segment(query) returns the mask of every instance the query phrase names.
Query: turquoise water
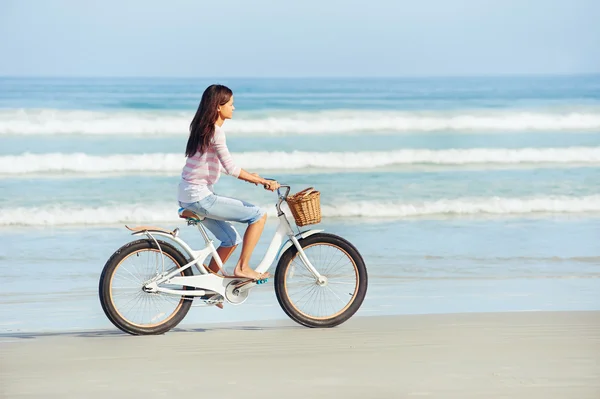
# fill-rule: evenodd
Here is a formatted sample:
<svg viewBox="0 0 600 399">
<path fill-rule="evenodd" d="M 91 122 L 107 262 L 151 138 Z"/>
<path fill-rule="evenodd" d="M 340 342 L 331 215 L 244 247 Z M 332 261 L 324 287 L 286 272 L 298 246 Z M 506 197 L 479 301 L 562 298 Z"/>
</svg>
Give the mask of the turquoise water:
<svg viewBox="0 0 600 399">
<path fill-rule="evenodd" d="M 600 309 L 600 76 L 556 77 L 389 79 L 243 79 L 219 80 L 234 90 L 236 113 L 224 126 L 234 160 L 244 168 L 292 185 L 294 192 L 312 185 L 321 191 L 323 210 L 322 228 L 350 239 L 364 255 L 371 279 L 368 295 L 359 315 L 479 311 Z M 98 278 L 106 258 L 131 237 L 122 225 L 153 224 L 168 228 L 180 227 L 184 238 L 199 246 L 201 237 L 177 218 L 176 191 L 189 124 L 204 88 L 214 81 L 203 79 L 26 79 L 0 78 L 0 307 L 0 332 L 112 328 L 97 301 Z M 276 303 L 271 283 L 255 290 L 246 304 L 224 310 L 193 308 L 183 325 L 286 317 Z M 219 193 L 239 197 L 266 207 L 274 216 L 274 194 L 224 175 L 217 187 Z M 272 216 L 253 259 L 257 264 L 275 227 Z"/>
</svg>

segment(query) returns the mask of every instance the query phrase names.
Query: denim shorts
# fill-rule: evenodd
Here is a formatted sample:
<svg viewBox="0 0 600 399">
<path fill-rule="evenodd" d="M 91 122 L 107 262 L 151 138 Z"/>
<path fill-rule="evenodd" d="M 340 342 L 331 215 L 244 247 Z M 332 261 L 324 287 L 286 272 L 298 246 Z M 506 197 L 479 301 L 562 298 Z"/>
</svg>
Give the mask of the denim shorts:
<svg viewBox="0 0 600 399">
<path fill-rule="evenodd" d="M 254 223 L 261 219 L 266 212 L 259 207 L 244 201 L 237 199 L 213 194 L 211 194 L 197 202 L 191 203 L 179 202 L 180 206 L 206 218 L 202 222 L 205 227 L 210 230 L 221 243 L 221 247 L 231 247 L 241 243 L 242 239 L 234 227 L 230 222 L 246 223 L 249 225 Z"/>
</svg>

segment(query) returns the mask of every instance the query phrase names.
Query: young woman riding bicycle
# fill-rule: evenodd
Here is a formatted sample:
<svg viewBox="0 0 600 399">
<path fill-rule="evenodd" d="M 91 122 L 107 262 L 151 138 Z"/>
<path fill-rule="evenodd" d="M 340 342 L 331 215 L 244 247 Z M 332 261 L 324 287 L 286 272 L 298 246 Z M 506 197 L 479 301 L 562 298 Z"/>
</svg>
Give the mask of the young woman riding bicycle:
<svg viewBox="0 0 600 399">
<path fill-rule="evenodd" d="M 181 175 L 178 192 L 179 205 L 205 218 L 203 222 L 204 226 L 210 230 L 220 242 L 217 251 L 224 264 L 239 244 L 243 243 L 241 254 L 233 272 L 234 276 L 258 280 L 270 277 L 268 272 L 258 273 L 250 267 L 249 262 L 253 251 L 262 233 L 267 216 L 265 211 L 259 207 L 242 200 L 214 194 L 213 187 L 219 180 L 222 167 L 227 174 L 250 183 L 259 184 L 272 192 L 280 186 L 276 181 L 264 179 L 257 174 L 248 172 L 235 164 L 227 147 L 225 133 L 222 127 L 226 119 L 232 119 L 234 98 L 232 91 L 224 85 L 211 85 L 204 91 L 197 111 L 190 125 L 190 131 L 185 154 L 187 159 Z M 242 240 L 231 222 L 247 223 L 248 226 Z M 208 267 L 215 274 L 221 270 L 213 258 Z"/>
</svg>

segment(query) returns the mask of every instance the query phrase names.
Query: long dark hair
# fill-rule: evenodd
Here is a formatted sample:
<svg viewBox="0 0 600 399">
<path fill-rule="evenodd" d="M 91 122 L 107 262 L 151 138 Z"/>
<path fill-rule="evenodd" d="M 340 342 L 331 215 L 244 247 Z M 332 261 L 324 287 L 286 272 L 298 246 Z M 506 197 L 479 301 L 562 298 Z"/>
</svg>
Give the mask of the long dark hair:
<svg viewBox="0 0 600 399">
<path fill-rule="evenodd" d="M 214 84 L 206 88 L 203 94 L 197 111 L 190 125 L 190 133 L 187 144 L 185 155 L 189 157 L 193 156 L 198 151 L 204 153 L 209 146 L 213 138 L 215 130 L 214 125 L 218 118 L 218 107 L 224 105 L 230 100 L 233 93 L 228 87 L 221 85 Z"/>
</svg>

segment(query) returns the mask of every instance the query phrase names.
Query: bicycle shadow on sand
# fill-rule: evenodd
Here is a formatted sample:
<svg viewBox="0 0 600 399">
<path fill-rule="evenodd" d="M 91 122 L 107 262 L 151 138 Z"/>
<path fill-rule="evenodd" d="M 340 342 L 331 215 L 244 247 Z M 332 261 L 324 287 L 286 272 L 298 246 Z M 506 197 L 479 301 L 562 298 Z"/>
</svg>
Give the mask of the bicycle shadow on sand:
<svg viewBox="0 0 600 399">
<path fill-rule="evenodd" d="M 89 338 L 124 337 L 130 337 L 135 338 L 136 336 L 123 332 L 117 329 L 104 329 L 100 330 L 63 331 L 41 332 L 12 332 L 0 333 L 0 343 L 8 339 L 13 340 L 17 339 L 22 340 L 27 340 L 39 338 L 58 337 Z M 223 331 L 249 331 L 302 329 L 303 327 L 294 325 L 276 324 L 265 325 L 257 324 L 236 324 L 226 325 L 216 325 L 208 327 L 177 327 L 163 334 L 158 334 L 158 336 L 165 336 L 186 333 L 199 333 Z"/>
</svg>

